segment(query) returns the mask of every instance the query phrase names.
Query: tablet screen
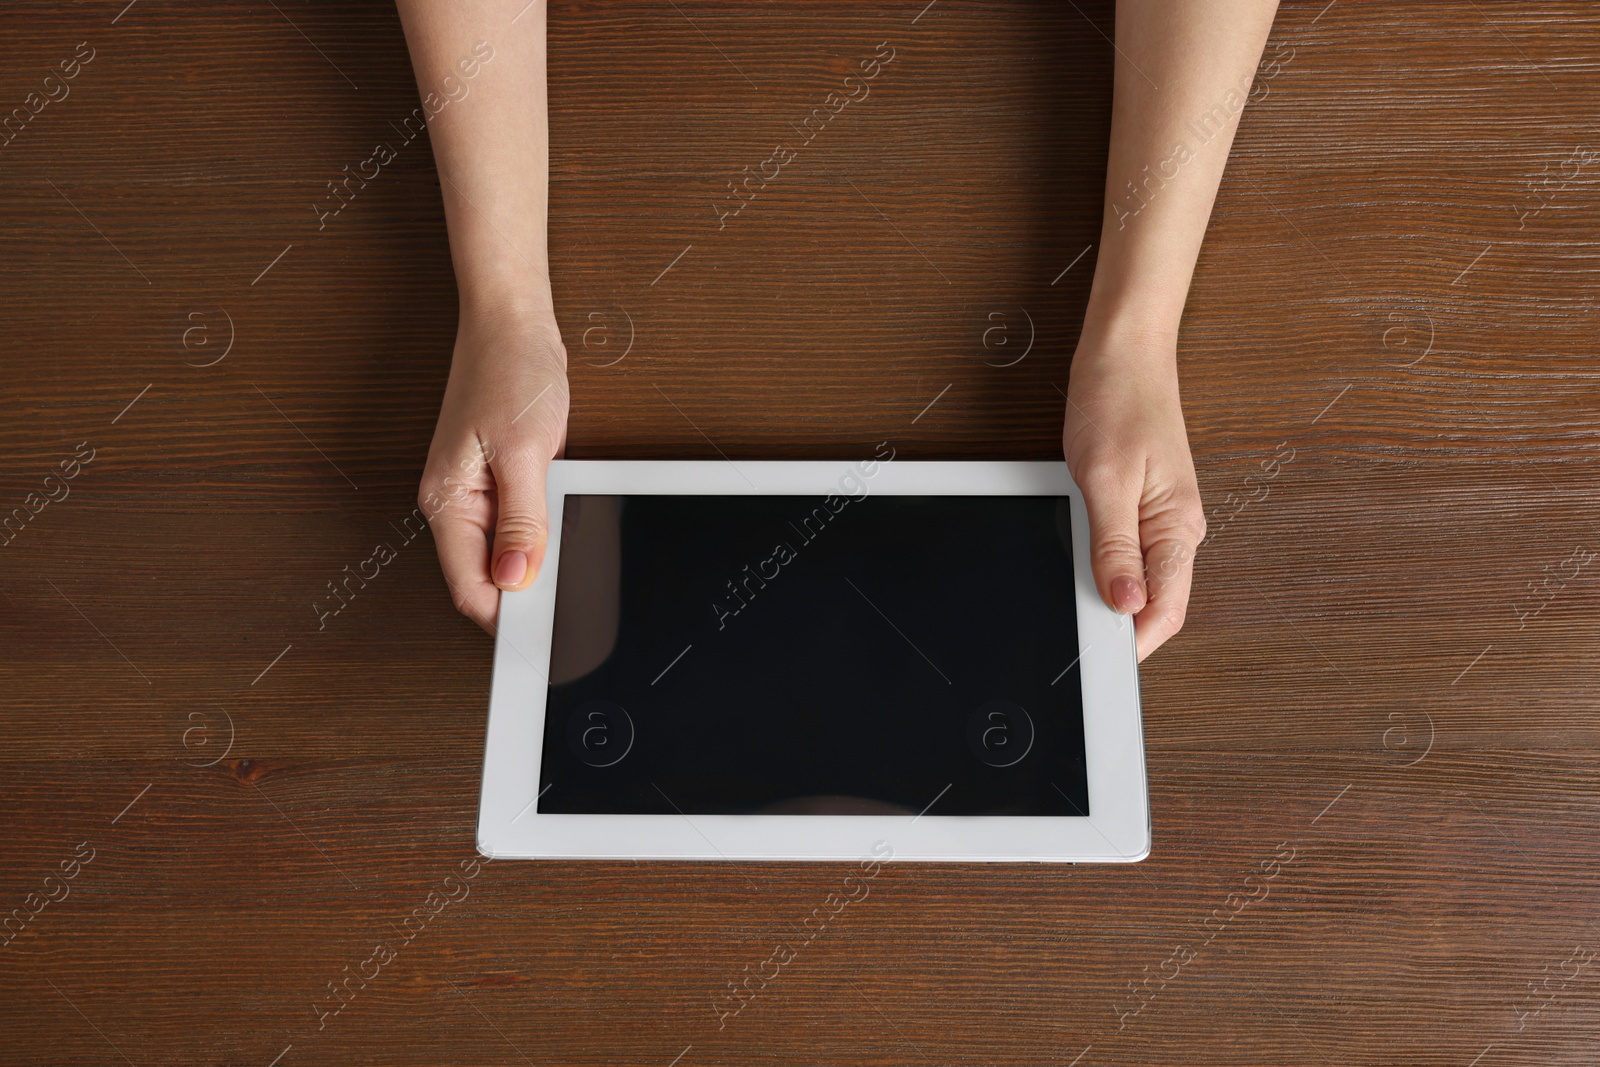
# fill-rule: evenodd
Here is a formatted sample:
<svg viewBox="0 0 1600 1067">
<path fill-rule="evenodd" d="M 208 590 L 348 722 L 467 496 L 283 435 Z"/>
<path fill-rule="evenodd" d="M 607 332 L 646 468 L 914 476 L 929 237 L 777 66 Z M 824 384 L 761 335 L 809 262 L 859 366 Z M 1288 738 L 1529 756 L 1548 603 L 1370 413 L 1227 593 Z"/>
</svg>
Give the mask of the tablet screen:
<svg viewBox="0 0 1600 1067">
<path fill-rule="evenodd" d="M 904 496 L 863 493 L 859 496 L 566 495 L 559 561 L 539 800 L 542 813 L 1081 816 L 1089 815 L 1068 497 L 1027 496 Z"/>
</svg>

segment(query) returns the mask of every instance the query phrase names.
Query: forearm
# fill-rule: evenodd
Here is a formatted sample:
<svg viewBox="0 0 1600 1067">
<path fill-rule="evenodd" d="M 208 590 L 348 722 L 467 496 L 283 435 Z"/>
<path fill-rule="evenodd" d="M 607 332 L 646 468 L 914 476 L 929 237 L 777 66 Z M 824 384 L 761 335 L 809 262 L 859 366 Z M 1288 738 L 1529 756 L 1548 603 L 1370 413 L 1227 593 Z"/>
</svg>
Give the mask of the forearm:
<svg viewBox="0 0 1600 1067">
<path fill-rule="evenodd" d="M 1175 339 L 1192 274 L 1231 145 L 1277 6 L 1277 0 L 1118 0 L 1113 115 L 1106 188 L 1105 216 L 1085 330 L 1131 331 L 1147 338 Z"/>
<path fill-rule="evenodd" d="M 429 131 L 443 195 L 451 252 L 464 315 L 530 312 L 550 317 L 551 303 L 547 241 L 548 177 L 548 130 L 545 43 L 545 0 L 482 0 L 470 4 L 446 0 L 396 0 L 425 110 L 432 114 Z"/>
</svg>

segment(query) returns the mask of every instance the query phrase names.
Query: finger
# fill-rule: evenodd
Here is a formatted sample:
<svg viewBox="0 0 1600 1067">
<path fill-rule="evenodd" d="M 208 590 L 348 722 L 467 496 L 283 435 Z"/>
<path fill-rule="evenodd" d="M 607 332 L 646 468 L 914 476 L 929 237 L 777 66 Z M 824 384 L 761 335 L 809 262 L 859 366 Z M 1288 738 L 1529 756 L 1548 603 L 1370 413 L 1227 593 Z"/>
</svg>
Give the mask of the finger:
<svg viewBox="0 0 1600 1067">
<path fill-rule="evenodd" d="M 1138 658 L 1141 662 L 1180 630 L 1184 623 L 1192 585 L 1195 550 L 1195 541 L 1183 535 L 1161 537 L 1149 546 L 1146 556 L 1146 577 L 1149 600 L 1135 618 Z"/>
<path fill-rule="evenodd" d="M 1092 568 L 1097 587 L 1104 602 L 1123 615 L 1136 613 L 1145 606 L 1148 596 L 1144 580 L 1145 563 L 1141 547 L 1139 510 L 1143 472 L 1130 470 L 1125 465 L 1090 461 L 1079 484 L 1083 493 L 1089 518 Z"/>
<path fill-rule="evenodd" d="M 493 585 L 504 591 L 518 591 L 526 588 L 535 578 L 545 557 L 548 535 L 546 499 L 546 476 L 550 457 L 542 451 L 523 448 L 503 451 L 491 464 L 496 484 L 497 505 L 491 574 Z"/>
<path fill-rule="evenodd" d="M 428 516 L 442 570 L 456 608 L 491 634 L 498 614 L 499 590 L 488 578 L 488 545 L 489 509 L 481 494 L 473 493 L 468 501 L 447 501 Z"/>
</svg>

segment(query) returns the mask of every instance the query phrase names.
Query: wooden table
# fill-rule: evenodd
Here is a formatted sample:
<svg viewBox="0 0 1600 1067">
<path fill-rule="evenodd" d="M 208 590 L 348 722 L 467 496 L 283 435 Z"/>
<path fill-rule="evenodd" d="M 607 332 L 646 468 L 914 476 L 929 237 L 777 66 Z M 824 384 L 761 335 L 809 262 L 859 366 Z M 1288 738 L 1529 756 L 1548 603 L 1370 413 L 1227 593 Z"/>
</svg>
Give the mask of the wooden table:
<svg viewBox="0 0 1600 1067">
<path fill-rule="evenodd" d="M 1211 521 L 1188 627 L 1142 671 L 1156 845 L 1147 863 L 1064 868 L 890 865 L 731 1018 L 716 1006 L 838 888 L 851 866 L 474 862 L 473 836 L 492 642 L 452 608 L 428 536 L 403 537 L 446 376 L 456 309 L 437 179 L 426 139 L 402 136 L 418 99 L 397 17 L 387 4 L 25 3 L 0 10 L 0 108 L 28 107 L 0 151 L 5 327 L 0 432 L 3 509 L 25 508 L 0 551 L 4 817 L 0 914 L 16 915 L 0 955 L 0 1062 L 7 1064 L 751 1064 L 1593 1063 L 1600 1020 L 1600 768 L 1594 224 L 1600 41 L 1591 4 L 1285 3 L 1216 206 L 1180 343 L 1187 417 Z M 552 13 L 552 261 L 574 392 L 569 455 L 586 457 L 857 457 L 887 439 L 902 457 L 1056 457 L 1069 360 L 1094 266 L 1109 110 L 1111 3 L 716 4 L 557 3 Z M 738 216 L 720 222 L 713 206 L 883 41 L 896 57 Z M 382 543 L 398 557 L 320 628 L 316 604 Z M 397 153 L 334 217 L 328 186 L 382 143 Z"/>
</svg>

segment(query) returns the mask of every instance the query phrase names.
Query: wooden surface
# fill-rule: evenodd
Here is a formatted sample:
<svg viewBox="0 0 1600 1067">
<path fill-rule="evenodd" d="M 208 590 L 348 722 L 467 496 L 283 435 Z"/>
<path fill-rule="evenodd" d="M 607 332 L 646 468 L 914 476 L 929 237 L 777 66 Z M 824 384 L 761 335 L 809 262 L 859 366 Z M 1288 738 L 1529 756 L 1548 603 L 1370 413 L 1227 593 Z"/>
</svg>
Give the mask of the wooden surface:
<svg viewBox="0 0 1600 1067">
<path fill-rule="evenodd" d="M 0 10 L 0 109 L 15 108 L 83 41 L 95 58 L 0 151 L 1 489 L 7 514 L 84 442 L 94 457 L 0 550 L 1 914 L 42 907 L 0 953 L 0 1064 L 749 1064 L 1592 1064 L 1600 1021 L 1600 748 L 1595 318 L 1597 12 L 1579 0 L 1519 4 L 1285 3 L 1268 54 L 1285 57 L 1245 116 L 1195 279 L 1180 349 L 1189 429 L 1212 522 L 1187 629 L 1142 671 L 1155 841 L 1145 864 L 1067 868 L 889 865 L 739 1013 L 719 1020 L 717 999 L 797 933 L 855 866 L 487 863 L 469 880 L 492 642 L 452 609 L 428 536 L 402 541 L 446 375 L 456 308 L 435 168 L 420 137 L 319 232 L 314 206 L 418 105 L 398 18 L 387 4 L 27 3 Z M 1098 224 L 1109 111 L 1110 3 L 725 4 L 556 3 L 551 18 L 554 288 L 573 367 L 573 457 L 738 457 L 859 457 L 887 439 L 907 458 L 1058 456 L 1061 396 L 1093 266 Z M 719 230 L 710 205 L 885 40 L 897 58 L 741 215 Z M 399 557 L 320 631 L 313 605 L 382 541 Z M 378 970 L 337 1015 L 328 984 Z M 1292 449 L 1264 498 L 1245 478 Z M 983 347 L 999 313 L 1012 347 Z"/>
</svg>

